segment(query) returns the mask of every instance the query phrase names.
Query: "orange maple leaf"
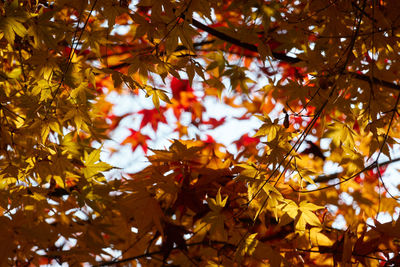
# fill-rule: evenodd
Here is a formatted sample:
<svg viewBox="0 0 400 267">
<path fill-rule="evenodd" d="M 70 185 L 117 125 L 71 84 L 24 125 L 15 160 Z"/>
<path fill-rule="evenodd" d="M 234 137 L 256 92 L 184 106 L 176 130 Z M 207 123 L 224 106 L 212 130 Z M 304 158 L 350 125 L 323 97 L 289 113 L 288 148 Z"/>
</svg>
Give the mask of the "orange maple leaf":
<svg viewBox="0 0 400 267">
<path fill-rule="evenodd" d="M 131 133 L 129 136 L 122 141 L 121 145 L 130 144 L 131 144 L 132 150 L 133 151 L 135 151 L 138 146 L 140 145 L 146 154 L 148 149 L 147 140 L 150 140 L 150 137 L 141 133 L 140 131 L 136 131 L 130 128 L 129 129 Z"/>
</svg>

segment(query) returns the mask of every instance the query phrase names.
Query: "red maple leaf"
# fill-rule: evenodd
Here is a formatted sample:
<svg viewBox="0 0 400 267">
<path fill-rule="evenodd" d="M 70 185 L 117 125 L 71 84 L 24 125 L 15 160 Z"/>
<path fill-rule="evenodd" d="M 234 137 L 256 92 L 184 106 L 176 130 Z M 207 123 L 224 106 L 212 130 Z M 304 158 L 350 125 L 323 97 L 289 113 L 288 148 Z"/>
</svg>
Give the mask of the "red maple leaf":
<svg viewBox="0 0 400 267">
<path fill-rule="evenodd" d="M 180 100 L 181 96 L 181 92 L 193 92 L 193 88 L 190 85 L 189 81 L 187 80 L 181 80 L 174 77 L 173 77 L 171 81 L 171 88 L 173 96 L 174 99 Z"/>
<path fill-rule="evenodd" d="M 146 154 L 148 149 L 147 140 L 150 140 L 150 137 L 141 133 L 140 131 L 136 131 L 130 128 L 129 129 L 131 133 L 124 141 L 122 141 L 121 145 L 130 144 L 131 144 L 132 150 L 133 151 L 135 151 L 138 146 L 140 145 Z"/>
<path fill-rule="evenodd" d="M 250 113 L 246 113 L 241 116 L 239 117 L 234 117 L 235 119 L 240 120 L 248 120 L 252 115 Z"/>
<path fill-rule="evenodd" d="M 238 150 L 242 147 L 246 147 L 246 148 L 250 146 L 253 147 L 253 146 L 255 147 L 260 141 L 261 140 L 257 137 L 250 137 L 246 132 L 240 139 L 235 142 L 234 142 Z"/>
<path fill-rule="evenodd" d="M 285 62 L 281 62 L 277 64 L 282 70 L 282 81 L 287 79 L 288 78 L 292 80 L 298 80 L 303 81 L 303 80 L 306 76 L 306 72 L 305 74 L 306 69 L 304 68 L 291 66 L 291 65 Z"/>
<path fill-rule="evenodd" d="M 114 114 L 109 115 L 105 118 L 108 120 L 110 120 L 110 125 L 108 129 L 110 131 L 111 131 L 118 127 L 119 124 L 121 120 L 130 115 L 132 114 L 130 113 L 128 113 L 121 116 L 118 116 Z"/>
<path fill-rule="evenodd" d="M 172 107 L 175 116 L 178 120 L 183 111 L 187 111 L 194 112 L 198 114 L 202 106 L 199 102 L 196 95 L 194 94 L 193 89 L 190 85 L 189 80 L 180 80 L 174 77 L 173 77 L 171 81 L 171 88 L 173 96 L 172 101 Z"/>
<path fill-rule="evenodd" d="M 205 138 L 204 143 L 208 144 L 212 144 L 216 143 L 214 139 L 211 135 L 206 135 L 206 140 Z"/>
<path fill-rule="evenodd" d="M 220 119 L 211 118 L 207 121 L 203 121 L 202 123 L 206 125 L 210 125 L 211 126 L 210 129 L 214 129 L 218 127 L 219 126 L 220 126 L 225 123 L 225 119 L 227 118 L 224 117 Z"/>
<path fill-rule="evenodd" d="M 158 111 L 156 108 L 152 109 L 144 109 L 138 112 L 138 113 L 143 115 L 143 117 L 140 126 L 140 130 L 148 124 L 150 124 L 154 131 L 157 131 L 158 125 L 160 122 L 165 123 L 167 123 L 166 119 L 164 115 L 166 111 L 166 107 L 159 107 Z"/>
<path fill-rule="evenodd" d="M 381 166 L 379 167 L 379 171 L 375 168 L 367 171 L 366 173 L 365 171 L 365 181 L 371 183 L 376 182 L 379 178 L 379 177 L 384 175 L 385 171 L 386 171 L 387 165 L 385 166 Z"/>
</svg>

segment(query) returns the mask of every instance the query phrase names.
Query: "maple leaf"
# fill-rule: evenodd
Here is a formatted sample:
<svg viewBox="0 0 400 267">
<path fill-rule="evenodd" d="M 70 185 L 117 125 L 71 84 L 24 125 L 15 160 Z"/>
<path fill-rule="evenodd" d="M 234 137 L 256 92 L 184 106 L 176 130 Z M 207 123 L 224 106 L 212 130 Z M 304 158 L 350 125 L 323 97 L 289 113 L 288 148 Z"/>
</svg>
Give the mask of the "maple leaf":
<svg viewBox="0 0 400 267">
<path fill-rule="evenodd" d="M 355 256 L 361 263 L 366 264 L 366 262 L 363 256 L 369 255 L 370 254 L 377 250 L 378 246 L 383 242 L 382 237 L 371 238 L 371 239 L 367 241 L 363 241 L 366 233 L 366 229 L 364 229 L 364 230 L 361 234 L 361 235 L 354 244 L 353 253 Z"/>
<path fill-rule="evenodd" d="M 148 124 L 150 124 L 154 131 L 157 131 L 159 122 L 166 123 L 167 123 L 164 113 L 166 112 L 166 108 L 164 107 L 159 107 L 159 109 L 153 108 L 155 109 L 144 109 L 139 111 L 138 113 L 142 115 L 143 115 L 143 117 L 139 128 L 141 129 L 147 125 Z"/>
<path fill-rule="evenodd" d="M 0 222 L 2 226 L 0 265 L 23 266 L 46 264 L 104 266 L 126 264 L 145 266 L 217 266 L 269 266 L 399 265 L 399 220 L 395 221 L 399 204 L 386 182 L 394 173 L 391 164 L 397 161 L 395 146 L 400 137 L 399 90 L 398 1 L 343 1 L 334 5 L 329 0 L 313 1 L 133 1 L 121 0 L 99 1 L 33 1 L 11 0 L 0 4 L 0 87 Z M 162 138 L 160 122 L 184 140 L 172 140 L 169 149 L 154 150 L 143 170 L 121 176 L 117 169 L 105 179 L 104 173 L 112 167 L 101 160 L 98 145 L 117 136 L 121 120 L 134 113 L 117 116 L 110 111 L 121 109 L 120 97 L 126 102 L 137 98 L 142 92 L 154 107 L 137 111 L 140 127 L 131 131 L 121 144 L 129 144 L 134 152 L 141 145 L 145 155 L 150 137 L 145 134 L 146 127 L 152 128 L 156 137 Z M 229 116 L 246 123 L 254 116 L 263 121 L 253 137 L 244 127 L 244 134 L 235 143 L 237 150 L 215 142 L 215 135 L 203 131 L 224 125 L 228 117 L 221 113 L 217 119 L 208 117 L 210 97 L 236 111 Z M 110 250 L 123 252 L 112 261 L 100 261 L 107 257 L 114 258 Z M 336 223 L 347 226 L 346 232 L 331 226 Z M 107 142 L 113 152 L 122 148 Z M 377 218 L 372 226 L 365 223 L 372 218 Z M 171 109 L 175 117 L 169 120 Z M 326 170 L 333 173 L 320 176 Z"/>
<path fill-rule="evenodd" d="M 271 120 L 268 116 L 266 117 L 256 116 L 264 122 L 253 137 L 267 136 L 269 142 L 274 141 L 272 140 L 281 138 L 280 135 L 283 129 L 280 125 L 278 125 L 276 119 L 273 123 Z"/>
<path fill-rule="evenodd" d="M 164 218 L 164 213 L 156 199 L 148 192 L 145 186 L 142 181 L 131 181 L 132 185 L 131 194 L 127 195 L 121 202 L 124 208 L 130 212 L 135 220 L 135 225 L 141 229 L 155 226 L 155 227 L 159 233 L 164 234 L 163 226 L 162 225 Z M 143 209 L 144 206 L 147 209 Z"/>
<path fill-rule="evenodd" d="M 203 220 L 211 225 L 210 229 L 210 233 L 216 241 L 217 240 L 223 240 L 221 241 L 227 240 L 227 233 L 225 229 L 224 228 L 224 215 L 221 213 L 227 202 L 228 198 L 228 196 L 223 199 L 222 198 L 221 194 L 220 189 L 219 189 L 215 198 L 216 199 L 210 198 L 207 199 L 208 204 L 211 210 L 203 219 Z"/>
<path fill-rule="evenodd" d="M 102 172 L 110 170 L 112 167 L 108 164 L 104 162 L 99 162 L 100 158 L 100 154 L 101 150 L 97 149 L 93 151 L 90 154 L 85 151 L 83 159 L 82 159 L 84 163 L 83 173 L 86 178 L 92 178 L 92 177 L 97 175 Z"/>
<path fill-rule="evenodd" d="M 258 244 L 258 240 L 256 239 L 257 233 L 253 233 L 255 234 L 250 234 L 243 240 L 245 241 L 240 243 L 242 244 L 238 247 L 235 257 L 244 256 L 245 254 L 252 255 L 254 252 Z"/>
<path fill-rule="evenodd" d="M 112 114 L 107 116 L 107 119 L 111 121 L 111 123 L 109 127 L 110 132 L 111 131 L 115 130 L 118 126 L 120 124 L 121 120 L 130 115 L 132 114 L 130 113 L 128 113 L 121 116 L 116 116 L 118 115 Z"/>
<path fill-rule="evenodd" d="M 181 98 L 181 92 L 193 92 L 193 90 L 191 86 L 190 85 L 189 80 L 181 80 L 175 77 L 173 77 L 171 81 L 171 85 L 170 85 L 174 99 L 180 100 Z"/>
<path fill-rule="evenodd" d="M 184 237 L 183 237 L 187 232 L 183 227 L 170 223 L 166 223 L 164 229 L 164 236 L 162 245 L 161 250 L 163 252 L 164 260 L 167 259 L 171 252 L 174 247 L 174 244 L 176 244 L 176 247 L 185 251 L 187 251 L 187 247 L 186 242 Z"/>
<path fill-rule="evenodd" d="M 342 144 L 350 147 L 354 147 L 354 138 L 355 134 L 353 130 L 350 127 L 339 122 L 334 122 L 328 126 L 328 131 L 326 131 L 324 135 L 325 137 L 329 137 L 332 139 L 332 143 L 337 146 L 339 146 Z"/>
<path fill-rule="evenodd" d="M 193 121 L 197 118 L 201 118 L 204 108 L 200 102 L 199 102 L 197 97 L 194 93 L 192 88 L 191 88 L 188 80 L 180 80 L 174 77 L 171 81 L 171 88 L 173 95 L 171 107 L 173 108 L 173 111 L 176 118 L 179 119 L 183 111 L 187 111 L 192 113 Z"/>
<path fill-rule="evenodd" d="M 174 204 L 174 208 L 178 209 L 179 210 L 183 213 L 188 209 L 192 210 L 193 211 L 197 214 L 197 217 L 201 217 L 204 216 L 204 213 L 209 211 L 208 207 L 203 203 L 203 197 L 199 192 L 192 188 L 187 189 L 185 188 L 178 193 L 177 198 Z M 176 178 L 178 178 L 178 179 L 183 177 L 181 176 Z"/>
<path fill-rule="evenodd" d="M 23 24 L 28 18 L 27 13 L 23 10 L 19 8 L 18 1 L 14 0 L 14 1 L 7 3 L 5 8 L 6 16 L 0 16 L 0 28 L 4 34 L 4 36 L 10 44 L 14 44 L 15 34 L 16 34 L 20 37 L 24 37 L 27 33 L 27 31 Z"/>
<path fill-rule="evenodd" d="M 282 81 L 288 78 L 292 80 L 298 80 L 303 81 L 303 80 L 305 77 L 305 72 L 306 72 L 305 68 L 296 67 L 292 66 L 289 64 L 284 62 L 280 62 L 278 65 L 279 67 L 283 69 L 282 77 Z"/>
<path fill-rule="evenodd" d="M 216 142 L 212 136 L 210 135 L 206 135 L 206 140 L 204 140 L 204 143 L 209 144 L 215 144 Z"/>
<path fill-rule="evenodd" d="M 251 147 L 255 147 L 256 145 L 260 143 L 260 139 L 257 137 L 250 137 L 247 133 L 240 137 L 240 139 L 234 142 L 238 150 L 243 147 L 247 148 Z"/>
<path fill-rule="evenodd" d="M 316 245 L 320 246 L 324 246 L 327 247 L 332 246 L 334 242 L 325 235 L 326 234 L 321 233 L 321 229 L 317 227 L 314 227 L 310 229 L 310 234 L 309 232 L 311 242 Z"/>
<path fill-rule="evenodd" d="M 124 139 L 121 143 L 121 145 L 130 144 L 133 152 L 134 151 L 135 151 L 138 146 L 140 145 L 145 153 L 147 153 L 148 148 L 147 141 L 150 140 L 150 137 L 141 133 L 140 131 L 136 131 L 130 128 L 129 127 L 130 135 Z"/>
<path fill-rule="evenodd" d="M 152 96 L 152 100 L 155 107 L 158 108 L 160 107 L 160 99 L 167 103 L 172 103 L 166 94 L 166 91 L 160 89 L 152 88 L 150 89 L 148 89 L 146 93 L 146 97 Z"/>
<path fill-rule="evenodd" d="M 226 120 L 226 119 L 227 118 L 223 117 L 219 119 L 211 118 L 206 121 L 202 121 L 202 124 L 209 125 L 210 125 L 210 129 L 214 129 L 224 124 Z"/>
<path fill-rule="evenodd" d="M 319 209 L 320 209 L 324 208 L 316 205 L 312 203 L 307 203 L 307 201 L 303 201 L 298 205 L 292 201 L 289 201 L 288 203 L 284 205 L 283 211 L 287 213 L 292 219 L 295 219 L 295 225 L 296 231 L 300 231 L 298 232 L 302 234 L 306 233 L 304 232 L 306 228 L 306 224 L 308 224 L 312 226 L 320 226 L 321 224 L 318 218 L 313 212 Z"/>
</svg>

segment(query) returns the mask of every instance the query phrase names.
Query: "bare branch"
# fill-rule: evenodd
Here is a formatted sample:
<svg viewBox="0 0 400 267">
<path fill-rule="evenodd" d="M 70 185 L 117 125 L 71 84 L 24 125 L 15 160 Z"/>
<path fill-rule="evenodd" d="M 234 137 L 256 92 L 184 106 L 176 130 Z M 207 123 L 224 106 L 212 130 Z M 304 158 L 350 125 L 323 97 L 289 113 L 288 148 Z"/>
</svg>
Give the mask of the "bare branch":
<svg viewBox="0 0 400 267">
<path fill-rule="evenodd" d="M 258 52 L 257 46 L 255 45 L 243 42 L 235 38 L 210 27 L 200 22 L 195 19 L 192 19 L 192 25 L 218 38 L 227 42 L 231 43 L 254 52 Z M 374 77 L 372 77 L 354 72 L 347 72 L 356 79 L 381 85 L 385 87 L 400 91 L 400 85 Z M 302 62 L 302 60 L 296 57 L 287 56 L 285 53 L 272 52 L 272 56 L 277 60 L 278 60 L 292 64 Z"/>
<path fill-rule="evenodd" d="M 341 174 L 341 172 L 337 172 L 327 175 L 321 175 L 314 179 L 314 182 L 318 183 L 322 183 L 327 182 L 334 179 L 339 178 L 339 177 Z M 379 163 L 379 166 L 383 166 L 388 165 L 392 163 L 400 161 L 400 158 L 396 158 L 391 160 L 390 160 Z M 376 166 L 375 164 L 371 164 L 364 169 L 364 171 L 370 170 L 375 168 Z"/>
<path fill-rule="evenodd" d="M 149 252 L 132 257 L 129 257 L 124 259 L 105 262 L 104 262 L 96 266 L 108 266 L 116 264 L 123 263 L 135 260 L 142 258 L 148 257 L 159 254 L 163 254 L 165 252 L 161 250 L 157 250 L 159 251 Z M 201 245 L 207 245 L 209 246 L 217 244 L 226 246 L 234 248 L 236 248 L 236 245 L 229 243 L 221 241 L 207 240 L 209 241 L 204 241 L 187 244 L 186 245 L 187 247 Z M 171 250 L 175 250 L 180 249 L 179 247 L 175 247 Z"/>
</svg>

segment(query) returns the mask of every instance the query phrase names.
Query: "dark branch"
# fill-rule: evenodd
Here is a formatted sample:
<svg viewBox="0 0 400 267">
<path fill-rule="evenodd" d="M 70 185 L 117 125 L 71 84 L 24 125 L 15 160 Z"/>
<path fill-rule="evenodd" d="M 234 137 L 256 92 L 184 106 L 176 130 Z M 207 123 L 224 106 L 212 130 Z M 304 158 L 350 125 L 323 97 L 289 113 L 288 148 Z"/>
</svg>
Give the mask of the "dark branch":
<svg viewBox="0 0 400 267">
<path fill-rule="evenodd" d="M 203 24 L 195 19 L 192 19 L 192 24 L 196 27 L 220 39 L 230 43 L 241 47 L 251 51 L 253 52 L 257 52 L 258 54 L 258 49 L 255 45 L 243 42 L 224 33 L 218 31 L 208 26 Z M 293 64 L 300 62 L 302 61 L 298 58 L 288 56 L 284 53 L 272 52 L 272 54 L 275 59 L 287 62 Z"/>
<path fill-rule="evenodd" d="M 360 80 L 367 82 L 371 82 L 375 84 L 379 84 L 385 87 L 389 88 L 400 91 L 400 85 L 394 83 L 379 79 L 375 77 L 371 77 L 361 74 L 353 72 L 350 72 L 348 73 L 357 79 Z"/>
<path fill-rule="evenodd" d="M 254 52 L 258 52 L 257 46 L 247 43 L 241 41 L 224 33 L 218 31 L 200 22 L 195 19 L 192 19 L 192 24 L 196 27 L 222 40 L 249 50 Z M 390 82 L 379 79 L 375 77 L 371 77 L 361 74 L 353 72 L 349 72 L 353 77 L 359 80 L 370 82 L 381 85 L 385 87 L 400 91 L 400 85 Z M 292 64 L 302 62 L 302 60 L 296 57 L 292 57 L 288 56 L 284 53 L 272 52 L 272 56 L 277 60 L 283 61 Z"/>
<path fill-rule="evenodd" d="M 195 19 L 192 19 L 192 25 L 222 40 L 248 50 L 254 52 L 258 53 L 258 49 L 256 45 L 240 41 L 240 40 L 210 27 L 202 23 Z M 395 90 L 400 91 L 400 85 L 374 77 L 367 76 L 367 75 L 354 72 L 346 72 L 350 75 L 356 79 L 363 81 L 380 85 Z M 293 64 L 298 63 L 304 61 L 296 57 L 289 56 L 284 53 L 272 52 L 273 59 Z M 194 48 L 199 48 L 205 45 L 210 44 L 214 42 L 214 40 L 209 40 L 201 42 L 192 44 Z M 110 69 L 119 69 L 130 65 L 127 63 L 121 63 L 110 67 Z M 186 50 L 187 48 L 183 46 L 178 46 L 176 51 Z"/>
<path fill-rule="evenodd" d="M 103 262 L 96 266 L 107 266 L 116 264 L 123 263 L 135 260 L 142 258 L 150 257 L 154 255 L 161 254 L 165 253 L 164 252 L 163 250 L 157 250 L 159 251 L 149 252 L 135 256 L 126 258 L 125 259 Z M 221 241 L 217 241 L 209 240 L 208 241 L 204 241 L 200 242 L 186 244 L 187 247 L 201 245 L 206 245 L 210 246 L 216 244 L 227 246 L 234 248 L 236 248 L 236 245 L 229 243 Z M 180 249 L 179 247 L 176 247 L 171 250 L 175 250 Z"/>
<path fill-rule="evenodd" d="M 341 174 L 341 172 L 338 172 L 327 175 L 322 175 L 315 178 L 314 181 L 316 183 L 320 183 L 327 182 L 334 179 L 339 178 L 339 177 Z M 379 166 L 383 166 L 396 162 L 400 161 L 400 158 L 397 158 L 390 160 L 379 163 Z M 376 164 L 371 164 L 371 165 L 365 168 L 364 171 L 370 170 L 376 168 Z"/>
</svg>

